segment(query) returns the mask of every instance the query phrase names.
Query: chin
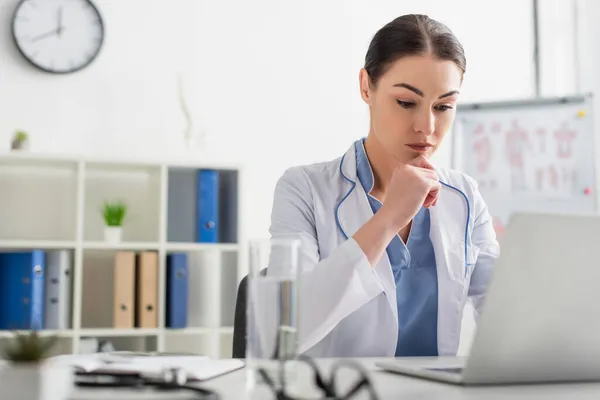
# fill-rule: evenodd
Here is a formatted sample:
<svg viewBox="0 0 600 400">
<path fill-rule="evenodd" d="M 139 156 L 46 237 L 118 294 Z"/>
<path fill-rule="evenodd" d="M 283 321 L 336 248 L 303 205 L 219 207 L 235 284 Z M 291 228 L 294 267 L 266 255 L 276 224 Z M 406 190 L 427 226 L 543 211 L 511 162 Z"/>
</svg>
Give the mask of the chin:
<svg viewBox="0 0 600 400">
<path fill-rule="evenodd" d="M 408 151 L 403 151 L 401 155 L 401 159 L 404 160 L 411 160 L 420 156 L 424 156 L 429 159 L 431 155 L 431 151 L 417 151 L 409 149 Z"/>
</svg>

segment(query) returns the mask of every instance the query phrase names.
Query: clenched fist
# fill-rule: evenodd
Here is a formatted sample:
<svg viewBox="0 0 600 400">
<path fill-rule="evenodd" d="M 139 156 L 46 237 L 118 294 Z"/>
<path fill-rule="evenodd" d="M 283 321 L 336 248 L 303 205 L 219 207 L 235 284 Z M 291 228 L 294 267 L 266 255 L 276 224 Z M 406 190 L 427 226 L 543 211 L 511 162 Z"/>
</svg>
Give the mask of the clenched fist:
<svg viewBox="0 0 600 400">
<path fill-rule="evenodd" d="M 393 172 L 386 195 L 385 200 L 380 211 L 387 215 L 391 220 L 401 228 L 407 225 L 414 217 L 422 206 L 428 208 L 435 205 L 438 198 L 441 185 L 433 167 L 424 156 L 419 156 L 405 164 L 399 164 Z"/>
</svg>

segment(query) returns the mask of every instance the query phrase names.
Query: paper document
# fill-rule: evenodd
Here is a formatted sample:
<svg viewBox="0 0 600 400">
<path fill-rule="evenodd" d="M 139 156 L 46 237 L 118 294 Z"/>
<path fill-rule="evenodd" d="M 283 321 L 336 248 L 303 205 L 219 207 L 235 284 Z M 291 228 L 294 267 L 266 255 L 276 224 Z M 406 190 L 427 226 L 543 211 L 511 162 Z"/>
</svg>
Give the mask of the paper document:
<svg viewBox="0 0 600 400">
<path fill-rule="evenodd" d="M 94 354 L 70 355 L 63 355 L 52 357 L 49 362 L 66 363 L 84 372 L 103 372 L 120 373 L 137 372 L 144 375 L 160 375 L 170 368 L 179 368 L 185 371 L 189 380 L 207 380 L 241 368 L 245 365 L 243 361 L 238 359 L 223 359 L 213 360 L 205 356 L 164 356 L 160 355 L 152 356 L 134 356 L 109 353 L 96 353 Z"/>
</svg>

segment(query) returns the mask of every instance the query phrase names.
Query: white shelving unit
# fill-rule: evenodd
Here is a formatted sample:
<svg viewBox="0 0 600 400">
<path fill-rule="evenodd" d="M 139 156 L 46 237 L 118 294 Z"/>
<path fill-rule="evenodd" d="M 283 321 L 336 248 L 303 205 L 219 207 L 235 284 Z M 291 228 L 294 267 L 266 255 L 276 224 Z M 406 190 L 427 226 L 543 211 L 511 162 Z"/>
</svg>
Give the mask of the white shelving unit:
<svg viewBox="0 0 600 400">
<path fill-rule="evenodd" d="M 68 250 L 72 252 L 72 277 L 70 325 L 68 329 L 42 331 L 60 337 L 56 353 L 78 353 L 84 337 L 111 341 L 118 350 L 151 351 L 181 351 L 205 354 L 215 358 L 230 357 L 237 286 L 247 271 L 241 219 L 241 185 L 243 174 L 241 166 L 180 162 L 91 158 L 25 153 L 11 153 L 0 156 L 0 251 L 21 250 Z M 106 315 L 113 308 L 112 273 L 114 255 L 121 250 L 157 252 L 159 263 L 158 294 L 158 323 L 156 328 L 114 329 Z M 190 270 L 200 266 L 192 264 L 200 256 L 204 265 L 188 288 L 201 315 L 188 316 L 188 327 L 180 329 L 165 328 L 166 292 L 166 259 L 171 252 L 188 252 Z M 200 169 L 218 170 L 225 198 L 220 198 L 220 227 L 223 233 L 218 243 L 197 243 L 194 236 L 195 216 L 184 214 L 195 205 L 196 183 L 193 175 Z M 124 200 L 129 208 L 123 230 L 123 241 L 117 245 L 104 242 L 101 206 L 105 200 Z M 12 333 L 0 330 L 0 346 Z M 206 260 L 213 260 L 215 265 L 206 265 Z"/>
</svg>

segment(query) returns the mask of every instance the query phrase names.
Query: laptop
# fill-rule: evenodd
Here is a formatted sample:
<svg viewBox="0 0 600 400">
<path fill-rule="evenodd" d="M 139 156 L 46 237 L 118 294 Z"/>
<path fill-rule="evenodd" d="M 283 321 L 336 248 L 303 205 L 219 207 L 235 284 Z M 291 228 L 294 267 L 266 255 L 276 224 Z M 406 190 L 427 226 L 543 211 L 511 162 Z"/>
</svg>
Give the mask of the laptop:
<svg viewBox="0 0 600 400">
<path fill-rule="evenodd" d="M 447 368 L 421 361 L 418 366 L 401 358 L 378 362 L 377 366 L 386 371 L 460 385 L 508 384 L 554 382 L 600 381 L 600 216 L 571 216 L 527 213 L 514 215 L 508 226 L 502 243 L 500 256 L 497 260 L 469 354 L 462 365 Z"/>
</svg>

